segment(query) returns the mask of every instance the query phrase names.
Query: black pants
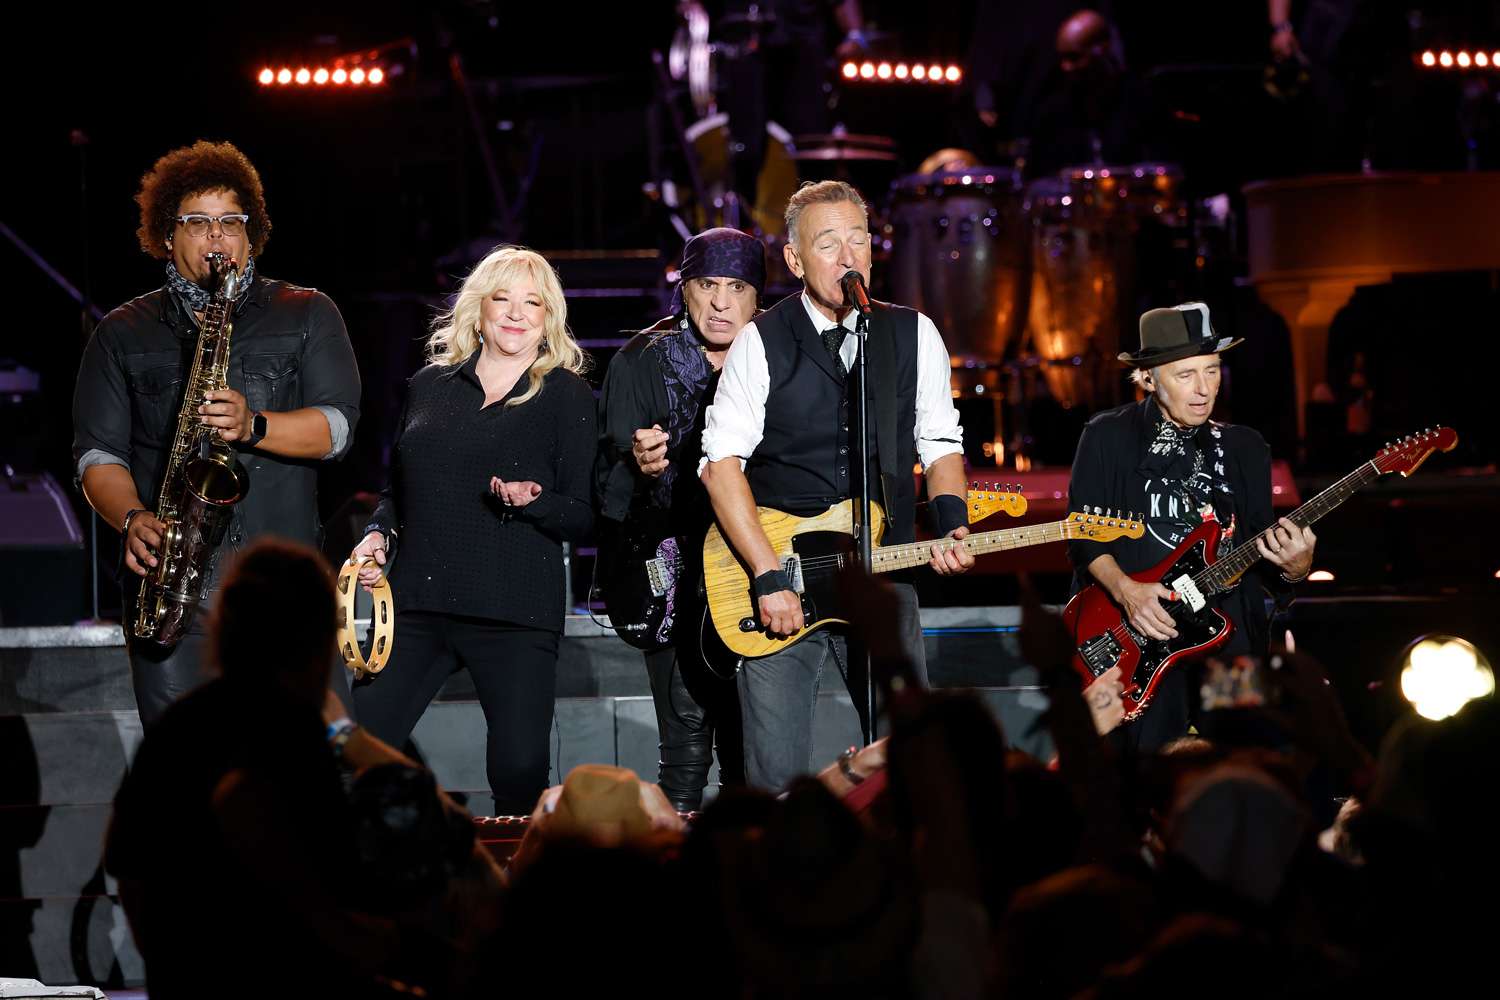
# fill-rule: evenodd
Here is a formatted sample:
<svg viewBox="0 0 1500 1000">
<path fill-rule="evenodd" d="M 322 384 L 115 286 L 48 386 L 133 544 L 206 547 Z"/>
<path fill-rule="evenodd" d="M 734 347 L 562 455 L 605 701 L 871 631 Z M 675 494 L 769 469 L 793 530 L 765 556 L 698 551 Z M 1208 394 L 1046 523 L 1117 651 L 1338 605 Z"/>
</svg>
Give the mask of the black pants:
<svg viewBox="0 0 1500 1000">
<path fill-rule="evenodd" d="M 396 614 L 394 652 L 384 671 L 355 685 L 354 698 L 358 722 L 376 737 L 396 747 L 403 746 L 426 709 L 450 675 L 459 669 L 468 669 L 487 722 L 486 761 L 496 815 L 529 815 L 549 780 L 549 736 L 553 719 L 559 635 L 555 632 L 489 620 L 413 611 Z"/>
<path fill-rule="evenodd" d="M 134 621 L 135 610 L 127 600 L 126 608 L 127 651 L 131 672 L 131 678 L 138 711 L 143 727 L 149 727 L 176 700 L 216 676 L 210 653 L 210 641 L 205 628 L 209 613 L 207 606 L 201 606 L 193 620 L 188 633 L 174 646 L 167 648 L 154 643 L 137 640 L 129 635 L 129 630 Z"/>
<path fill-rule="evenodd" d="M 700 809 L 715 749 L 718 751 L 720 784 L 744 784 L 739 712 L 734 682 L 715 678 L 702 664 L 696 649 L 678 650 L 674 645 L 643 654 L 655 705 L 659 736 L 659 785 L 675 808 L 685 812 Z"/>
</svg>

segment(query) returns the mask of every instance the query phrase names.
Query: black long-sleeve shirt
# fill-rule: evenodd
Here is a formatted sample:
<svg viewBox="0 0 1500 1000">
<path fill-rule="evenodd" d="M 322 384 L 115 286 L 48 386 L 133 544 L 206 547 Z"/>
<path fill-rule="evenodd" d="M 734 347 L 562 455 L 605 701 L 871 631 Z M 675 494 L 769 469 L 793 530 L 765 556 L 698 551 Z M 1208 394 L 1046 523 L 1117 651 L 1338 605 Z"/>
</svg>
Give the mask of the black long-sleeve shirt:
<svg viewBox="0 0 1500 1000">
<path fill-rule="evenodd" d="M 429 365 L 413 375 L 392 450 L 390 482 L 367 530 L 398 534 L 391 580 L 397 611 L 428 611 L 489 619 L 556 631 L 562 630 L 565 602 L 561 542 L 579 543 L 591 528 L 590 480 L 596 441 L 596 403 L 586 381 L 560 368 L 548 373 L 537 396 L 511 408 L 503 401 L 484 406 L 485 392 L 475 372 L 479 352 L 459 366 Z M 492 475 L 507 481 L 534 481 L 542 487 L 541 494 L 522 508 L 508 508 L 488 490 Z M 530 378 L 523 374 L 505 398 L 509 400 L 526 392 Z"/>
<path fill-rule="evenodd" d="M 1174 550 L 1170 534 L 1178 523 L 1177 499 L 1166 494 L 1143 466 L 1161 416 L 1153 398 L 1099 413 L 1090 419 L 1079 441 L 1069 484 L 1070 508 L 1102 507 L 1145 515 L 1146 531 L 1140 539 L 1122 538 L 1107 544 L 1083 539 L 1068 542 L 1068 554 L 1075 571 L 1075 590 L 1094 582 L 1086 569 L 1099 555 L 1111 554 L 1124 572 L 1131 575 L 1153 567 Z M 1243 425 L 1221 424 L 1226 461 L 1223 476 L 1230 486 L 1235 524 L 1233 545 L 1244 544 L 1275 521 L 1272 500 L 1269 447 L 1261 434 Z M 1251 651 L 1263 652 L 1267 642 L 1268 617 L 1262 593 L 1269 593 L 1285 604 L 1292 590 L 1272 564 L 1262 561 L 1253 566 L 1239 585 L 1219 602 L 1221 608 L 1242 631 Z"/>
</svg>

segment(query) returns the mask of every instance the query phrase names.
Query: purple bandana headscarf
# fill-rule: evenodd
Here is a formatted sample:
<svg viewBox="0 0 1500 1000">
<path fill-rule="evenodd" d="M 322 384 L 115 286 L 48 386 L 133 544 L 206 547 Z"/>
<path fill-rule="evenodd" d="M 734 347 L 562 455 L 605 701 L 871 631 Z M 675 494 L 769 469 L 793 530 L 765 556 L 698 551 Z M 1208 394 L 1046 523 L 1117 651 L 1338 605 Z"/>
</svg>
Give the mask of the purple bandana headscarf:
<svg viewBox="0 0 1500 1000">
<path fill-rule="evenodd" d="M 688 280 L 700 277 L 723 277 L 741 279 L 753 286 L 758 294 L 763 291 L 765 282 L 765 249 L 760 240 L 736 229 L 720 227 L 707 230 L 689 239 L 684 247 L 681 265 L 678 270 L 680 279 L 673 291 L 670 310 L 673 315 L 680 315 L 684 309 L 681 285 Z"/>
</svg>

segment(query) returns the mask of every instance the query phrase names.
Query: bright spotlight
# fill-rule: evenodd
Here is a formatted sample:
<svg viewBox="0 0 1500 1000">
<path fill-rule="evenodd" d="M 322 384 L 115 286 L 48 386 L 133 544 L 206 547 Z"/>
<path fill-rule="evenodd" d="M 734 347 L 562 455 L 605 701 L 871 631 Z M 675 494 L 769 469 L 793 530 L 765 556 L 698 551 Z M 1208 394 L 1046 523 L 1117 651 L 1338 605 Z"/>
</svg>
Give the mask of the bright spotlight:
<svg viewBox="0 0 1500 1000">
<path fill-rule="evenodd" d="M 912 67 L 911 74 L 913 79 L 920 81 L 926 78 L 926 67 L 920 64 L 919 64 Z"/>
<path fill-rule="evenodd" d="M 348 77 L 346 70 L 341 67 L 334 69 L 331 75 L 331 81 L 336 85 L 341 85 L 345 83 Z"/>
<path fill-rule="evenodd" d="M 326 84 L 329 78 L 329 72 L 325 67 L 320 67 L 314 71 L 312 77 L 313 83 L 320 86 Z"/>
<path fill-rule="evenodd" d="M 1323 569 L 1313 570 L 1309 575 L 1307 579 L 1312 582 L 1334 582 L 1335 576 L 1331 571 Z"/>
<path fill-rule="evenodd" d="M 374 67 L 368 72 L 367 82 L 372 85 L 378 85 L 382 83 L 385 75 L 383 70 L 379 67 Z"/>
<path fill-rule="evenodd" d="M 957 83 L 961 77 L 961 71 L 959 67 L 955 65 L 951 65 L 946 68 L 945 75 L 947 81 L 951 83 Z"/>
<path fill-rule="evenodd" d="M 258 80 L 261 85 L 271 85 L 275 79 L 275 74 L 273 70 L 268 67 L 262 69 L 258 75 Z"/>
<path fill-rule="evenodd" d="M 928 68 L 928 77 L 931 82 L 942 82 L 942 66 L 934 64 Z"/>
<path fill-rule="evenodd" d="M 286 85 L 290 83 L 292 79 L 292 71 L 288 68 L 282 67 L 277 74 L 277 81 L 279 84 Z"/>
<path fill-rule="evenodd" d="M 1452 53 L 1448 51 L 1443 51 L 1438 58 L 1439 64 L 1445 68 L 1449 68 L 1453 66 L 1454 62 L 1454 58 Z"/>
<path fill-rule="evenodd" d="M 298 69 L 295 74 L 295 82 L 299 85 L 307 85 L 311 79 L 311 73 L 307 68 L 303 67 Z"/>
<path fill-rule="evenodd" d="M 1419 639 L 1409 646 L 1403 656 L 1400 684 L 1402 693 L 1420 715 L 1431 720 L 1440 720 L 1456 714 L 1468 701 L 1492 695 L 1495 689 L 1494 676 L 1490 665 L 1481 652 L 1466 639 L 1449 635 L 1434 635 Z"/>
<path fill-rule="evenodd" d="M 858 76 L 859 68 L 857 64 L 853 62 L 845 62 L 842 67 L 842 74 L 845 79 L 854 79 Z"/>
<path fill-rule="evenodd" d="M 894 71 L 896 79 L 901 80 L 906 80 L 910 75 L 910 68 L 904 63 L 898 63 Z"/>
<path fill-rule="evenodd" d="M 1437 63 L 1437 56 L 1433 51 L 1429 50 L 1422 53 L 1421 60 L 1422 64 L 1427 67 L 1434 67 Z"/>
<path fill-rule="evenodd" d="M 356 67 L 350 73 L 349 77 L 350 83 L 357 86 L 363 84 L 366 78 L 365 72 L 362 68 Z"/>
<path fill-rule="evenodd" d="M 859 71 L 861 78 L 868 80 L 875 76 L 876 68 L 872 62 L 864 62 L 860 67 Z"/>
<path fill-rule="evenodd" d="M 1466 51 L 1460 51 L 1457 55 L 1455 60 L 1458 66 L 1462 68 L 1468 68 L 1471 64 L 1471 59 L 1470 54 Z"/>
<path fill-rule="evenodd" d="M 882 80 L 889 80 L 893 74 L 893 68 L 891 64 L 887 62 L 883 62 L 878 65 L 877 72 L 877 76 Z"/>
</svg>

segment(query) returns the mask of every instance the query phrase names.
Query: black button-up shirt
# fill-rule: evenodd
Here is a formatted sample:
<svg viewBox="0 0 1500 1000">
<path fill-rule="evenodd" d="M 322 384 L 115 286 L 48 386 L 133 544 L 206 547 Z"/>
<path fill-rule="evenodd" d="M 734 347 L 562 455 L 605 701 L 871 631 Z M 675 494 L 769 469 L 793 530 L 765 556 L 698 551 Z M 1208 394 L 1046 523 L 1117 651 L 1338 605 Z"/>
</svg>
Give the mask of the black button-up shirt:
<svg viewBox="0 0 1500 1000">
<path fill-rule="evenodd" d="M 563 629 L 565 602 L 561 541 L 581 542 L 592 526 L 591 469 L 597 437 L 596 401 L 587 382 L 562 368 L 548 372 L 538 395 L 513 408 L 500 401 L 484 406 L 485 391 L 476 374 L 478 351 L 459 366 L 428 365 L 412 377 L 392 452 L 390 482 L 367 530 L 398 534 L 391 580 L 395 608 L 489 619 L 558 632 Z M 491 475 L 506 481 L 533 481 L 543 488 L 541 494 L 522 508 L 507 507 L 488 490 Z M 524 374 L 504 399 L 509 400 L 527 391 L 530 374 Z"/>
<path fill-rule="evenodd" d="M 93 333 L 81 360 L 73 406 L 75 464 L 80 475 L 89 464 L 113 463 L 128 467 L 143 505 L 155 511 L 198 337 L 197 323 L 164 287 L 126 303 L 107 314 Z M 329 418 L 335 449 L 326 459 L 336 459 L 346 450 L 358 420 L 361 383 L 355 355 L 338 308 L 324 293 L 275 280 L 258 278 L 235 309 L 230 345 L 229 387 L 243 394 L 251 411 L 282 412 L 316 406 Z M 261 534 L 274 534 L 317 546 L 321 531 L 317 499 L 317 461 L 287 458 L 248 448 L 241 453 L 250 481 L 249 492 L 237 506 L 215 565 L 224 565 L 224 551 L 242 546 Z"/>
</svg>

